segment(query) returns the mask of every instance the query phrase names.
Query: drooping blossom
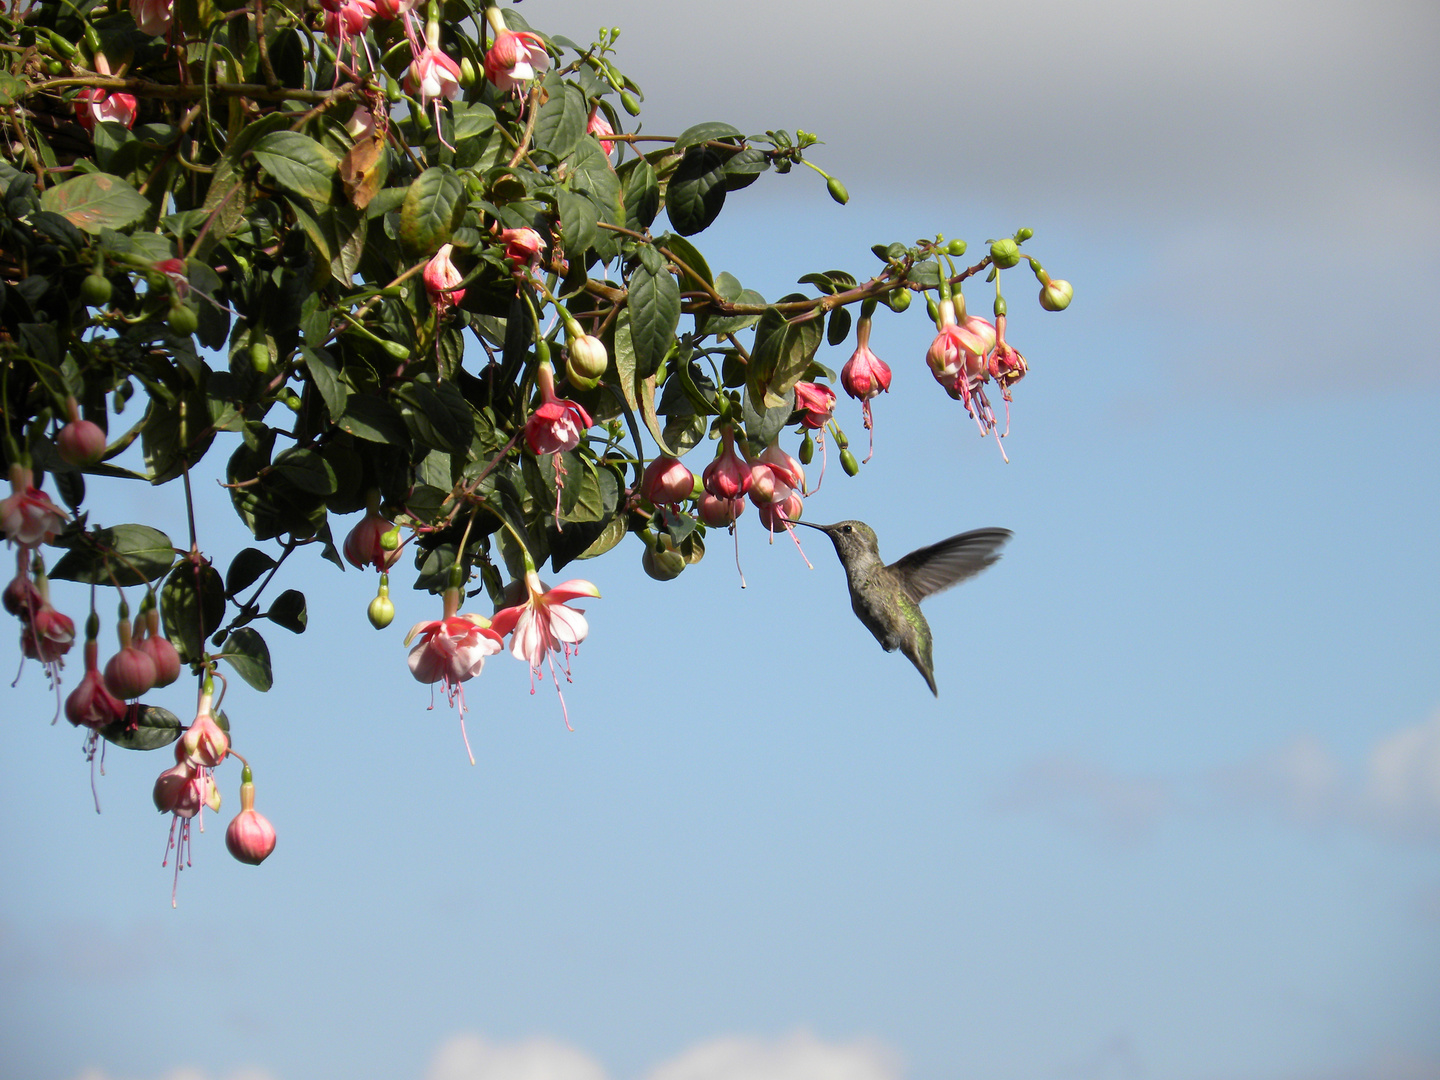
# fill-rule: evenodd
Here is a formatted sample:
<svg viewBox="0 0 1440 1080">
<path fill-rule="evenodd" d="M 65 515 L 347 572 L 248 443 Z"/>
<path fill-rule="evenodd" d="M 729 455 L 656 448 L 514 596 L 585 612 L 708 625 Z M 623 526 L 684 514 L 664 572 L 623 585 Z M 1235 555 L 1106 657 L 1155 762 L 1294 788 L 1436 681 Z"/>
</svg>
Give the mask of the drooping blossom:
<svg viewBox="0 0 1440 1080">
<path fill-rule="evenodd" d="M 254 789 L 252 772 L 247 763 L 242 770 L 242 780 L 240 792 L 241 810 L 228 826 L 225 839 L 227 848 L 235 859 L 251 865 L 258 865 L 273 852 L 276 844 L 276 833 L 271 823 L 254 809 Z"/>
<path fill-rule="evenodd" d="M 825 425 L 833 416 L 836 399 L 834 391 L 828 387 L 817 383 L 801 381 L 794 386 L 795 410 L 801 413 L 800 423 L 803 427 L 813 430 L 823 429 Z"/>
<path fill-rule="evenodd" d="M 174 0 L 131 0 L 131 11 L 137 26 L 142 33 L 157 36 L 166 34 L 172 25 Z"/>
<path fill-rule="evenodd" d="M 527 444 L 537 456 L 550 455 L 555 474 L 556 486 L 555 522 L 560 529 L 560 497 L 566 472 L 561 455 L 579 445 L 580 439 L 593 424 L 593 420 L 583 406 L 571 399 L 558 397 L 555 391 L 553 368 L 547 363 L 541 363 L 538 370 L 537 382 L 541 395 L 541 402 L 526 422 L 525 437 Z"/>
<path fill-rule="evenodd" d="M 348 533 L 343 545 L 343 553 L 347 561 L 360 570 L 368 566 L 384 572 L 391 568 L 401 555 L 400 546 L 390 550 L 385 549 L 384 537 L 394 530 L 394 525 L 379 512 L 379 492 L 372 489 L 367 495 L 367 514 Z"/>
<path fill-rule="evenodd" d="M 145 632 L 138 645 L 150 658 L 155 666 L 155 688 L 170 686 L 178 679 L 182 664 L 177 650 L 173 644 L 160 633 L 159 610 L 152 606 L 143 610 L 137 625 L 143 619 Z"/>
<path fill-rule="evenodd" d="M 457 287 L 464 278 L 451 260 L 452 244 L 443 244 L 426 265 L 422 275 L 430 301 L 436 312 L 438 318 L 443 318 L 464 300 L 465 290 Z"/>
<path fill-rule="evenodd" d="M 22 630 L 22 651 L 25 657 L 39 661 L 45 667 L 52 682 L 58 682 L 59 672 L 63 665 L 63 658 L 73 645 L 75 632 L 73 620 L 50 605 L 47 598 L 35 611 Z"/>
<path fill-rule="evenodd" d="M 694 490 L 694 476 L 684 464 L 674 457 L 660 456 L 651 461 L 642 477 L 641 494 L 654 505 L 673 505 L 690 498 Z"/>
<path fill-rule="evenodd" d="M 810 565 L 790 523 L 800 517 L 803 510 L 802 492 L 805 484 L 804 470 L 798 460 L 780 448 L 777 441 L 773 441 L 751 464 L 751 485 L 749 497 L 756 504 L 760 519 L 772 536 L 779 527 L 789 532 L 806 564 Z"/>
<path fill-rule="evenodd" d="M 734 445 L 734 429 L 726 424 L 721 432 L 719 449 L 715 458 L 702 472 L 702 482 L 706 492 L 715 498 L 730 500 L 736 499 L 747 493 L 751 485 L 751 468 L 737 452 Z"/>
<path fill-rule="evenodd" d="M 440 99 L 453 100 L 459 97 L 462 91 L 459 65 L 434 44 L 422 48 L 412 61 L 407 76 L 407 89 L 412 93 L 418 93 L 424 106 Z"/>
<path fill-rule="evenodd" d="M 92 731 L 124 719 L 127 713 L 127 705 L 108 690 L 98 666 L 98 641 L 89 637 L 85 644 L 85 673 L 80 682 L 67 698 L 65 704 L 65 715 L 73 725 L 84 727 Z"/>
<path fill-rule="evenodd" d="M 596 137 L 600 144 L 603 153 L 608 156 L 612 153 L 615 145 L 612 136 L 616 133 L 597 104 L 592 110 L 587 125 L 587 132 Z"/>
<path fill-rule="evenodd" d="M 511 654 L 530 665 L 533 694 L 535 678 L 543 676 L 541 664 L 548 661 L 560 698 L 567 729 L 570 725 L 556 674 L 553 653 L 563 653 L 562 668 L 566 678 L 570 682 L 569 658 L 588 634 L 588 625 L 582 610 L 570 607 L 564 602 L 584 597 L 598 598 L 600 594 L 594 583 L 581 579 L 573 579 L 545 590 L 527 554 L 525 580 L 526 600 L 496 612 L 491 622 L 492 629 L 500 635 L 511 634 Z"/>
<path fill-rule="evenodd" d="M 17 550 L 17 569 L 15 577 L 8 583 L 3 593 L 3 606 L 7 612 L 19 618 L 24 622 L 29 622 L 45 600 L 39 589 L 30 579 L 29 572 L 31 549 L 23 547 Z"/>
<path fill-rule="evenodd" d="M 697 510 L 699 518 L 706 526 L 719 528 L 732 526 L 744 510 L 746 503 L 743 497 L 732 499 L 717 498 L 706 491 L 697 502 Z"/>
<path fill-rule="evenodd" d="M 512 264 L 512 272 L 517 276 L 522 276 L 531 268 L 539 264 L 544 245 L 542 235 L 533 228 L 507 229 L 500 232 L 500 239 L 504 247 L 504 257 Z"/>
<path fill-rule="evenodd" d="M 221 763 L 229 753 L 229 737 L 215 720 L 212 713 L 213 697 L 213 685 L 208 676 L 200 693 L 197 705 L 197 716 L 181 737 L 180 747 L 183 751 L 185 762 L 197 768 L 213 768 Z"/>
<path fill-rule="evenodd" d="M 862 317 L 857 324 L 857 348 L 841 370 L 841 384 L 851 397 L 861 401 L 864 426 L 870 434 L 870 451 L 865 461 L 869 461 L 873 455 L 874 445 L 872 399 L 882 392 L 888 392 L 892 377 L 892 372 L 888 365 L 871 351 L 868 345 L 872 320 Z"/>
<path fill-rule="evenodd" d="M 453 586 L 445 590 L 443 616 L 438 620 L 417 622 L 403 640 L 407 646 L 418 637 L 418 641 L 409 652 L 408 665 L 416 680 L 429 684 L 440 683 L 448 701 L 453 707 L 458 703 L 462 733 L 470 760 L 474 763 L 464 724 L 465 702 L 462 684 L 480 673 L 486 657 L 499 652 L 503 646 L 500 634 L 492 628 L 491 621 L 480 615 L 459 612 L 462 588 Z"/>
<path fill-rule="evenodd" d="M 160 773 L 153 790 L 153 801 L 159 812 L 173 815 L 162 866 L 168 865 L 172 849 L 175 854 L 174 881 L 172 887 L 172 908 L 176 903 L 179 874 L 182 868 L 191 865 L 191 840 L 192 820 L 207 807 L 217 813 L 222 802 L 210 768 L 196 766 L 183 758 L 183 745 L 177 741 L 177 765 Z"/>
<path fill-rule="evenodd" d="M 485 76 L 502 93 L 517 93 L 526 87 L 528 83 L 548 70 L 550 65 L 550 57 L 541 38 L 533 33 L 507 30 L 499 32 L 484 59 Z"/>
<path fill-rule="evenodd" d="M 62 460 L 73 466 L 84 467 L 96 464 L 103 458 L 107 443 L 105 432 L 99 425 L 80 416 L 76 399 L 72 395 L 66 402 L 69 419 L 57 434 L 55 439 L 57 450 Z"/>
<path fill-rule="evenodd" d="M 0 529 L 8 540 L 22 547 L 33 548 L 41 543 L 49 543 L 67 522 L 69 516 L 45 494 L 33 486 L 33 472 L 18 463 L 11 465 L 9 475 L 13 493 L 0 502 Z"/>
<path fill-rule="evenodd" d="M 113 122 L 121 124 L 128 129 L 133 127 L 137 110 L 137 102 L 135 96 L 121 92 L 110 92 L 98 87 L 89 87 L 81 90 L 74 101 L 77 121 L 87 132 L 92 133 L 99 122 Z"/>
<path fill-rule="evenodd" d="M 132 637 L 132 626 L 123 598 L 117 628 L 121 649 L 107 662 L 104 672 L 107 687 L 120 699 L 135 700 L 155 686 L 156 672 L 153 659 L 135 644 Z"/>
</svg>

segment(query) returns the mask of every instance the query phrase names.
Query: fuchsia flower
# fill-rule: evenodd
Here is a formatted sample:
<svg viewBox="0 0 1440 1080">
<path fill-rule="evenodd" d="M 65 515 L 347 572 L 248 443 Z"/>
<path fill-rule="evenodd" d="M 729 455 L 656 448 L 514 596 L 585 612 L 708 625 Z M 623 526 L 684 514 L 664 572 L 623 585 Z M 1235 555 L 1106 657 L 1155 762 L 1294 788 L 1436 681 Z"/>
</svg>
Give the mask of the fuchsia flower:
<svg viewBox="0 0 1440 1080">
<path fill-rule="evenodd" d="M 119 698 L 133 700 L 150 690 L 155 684 L 157 674 L 154 661 L 148 653 L 132 641 L 132 626 L 122 598 L 121 615 L 117 627 L 121 648 L 107 663 L 104 673 L 107 688 Z"/>
<path fill-rule="evenodd" d="M 501 635 L 491 628 L 491 621 L 479 615 L 458 613 L 462 590 L 452 586 L 444 592 L 444 612 L 440 620 L 416 622 L 403 641 L 407 646 L 419 636 L 419 641 L 409 652 L 408 664 L 413 676 L 419 681 L 429 684 L 440 683 L 449 703 L 453 706 L 458 702 L 462 733 L 470 760 L 474 764 L 464 724 L 465 701 L 462 684 L 480 673 L 486 657 L 499 652 L 503 646 Z"/>
<path fill-rule="evenodd" d="M 995 343 L 989 359 L 988 374 L 1003 386 L 1005 402 L 1011 401 L 1010 386 L 1019 381 L 1028 372 L 1028 367 L 1022 355 L 1005 341 L 1006 315 L 997 316 L 995 326 Z"/>
<path fill-rule="evenodd" d="M 537 676 L 543 678 L 540 665 L 547 659 L 559 693 L 558 679 L 555 675 L 553 653 L 564 653 L 563 671 L 570 682 L 569 659 L 588 632 L 588 625 L 582 610 L 569 607 L 564 601 L 585 597 L 600 598 L 595 584 L 582 579 L 571 579 L 546 591 L 527 556 L 525 583 L 527 598 L 523 603 L 497 611 L 490 625 L 500 635 L 511 633 L 511 654 L 529 664 L 532 678 L 531 693 Z M 562 693 L 560 698 L 567 728 L 571 728 Z"/>
<path fill-rule="evenodd" d="M 143 33 L 155 36 L 166 34 L 169 30 L 173 19 L 173 0 L 131 0 L 130 7 L 137 26 Z"/>
<path fill-rule="evenodd" d="M 834 391 L 828 387 L 816 383 L 801 381 L 794 386 L 795 402 L 795 410 L 802 414 L 800 422 L 803 427 L 813 430 L 822 429 L 833 416 L 836 399 Z"/>
<path fill-rule="evenodd" d="M 137 99 L 132 95 L 120 92 L 112 93 L 97 87 L 83 88 L 75 100 L 76 119 L 86 131 L 92 133 L 99 122 L 119 122 L 128 129 L 133 127 L 137 109 Z"/>
<path fill-rule="evenodd" d="M 75 634 L 74 621 L 57 610 L 46 601 L 33 611 L 31 618 L 22 631 L 22 652 L 28 658 L 37 660 L 45 666 L 52 680 L 58 680 L 59 671 L 63 666 L 63 657 L 73 645 Z"/>
<path fill-rule="evenodd" d="M 736 451 L 734 445 L 734 429 L 726 424 L 722 429 L 719 449 L 715 458 L 702 472 L 702 481 L 706 492 L 716 499 L 733 500 L 739 498 L 748 492 L 752 483 L 750 467 Z"/>
<path fill-rule="evenodd" d="M 0 529 L 8 540 L 22 547 L 33 548 L 41 543 L 49 543 L 68 521 L 68 515 L 42 492 L 32 486 L 33 473 L 17 463 L 10 466 L 11 495 L 0 502 Z"/>
<path fill-rule="evenodd" d="M 461 93 L 459 65 L 433 43 L 420 50 L 412 61 L 406 77 L 407 89 L 412 93 L 417 93 L 425 106 L 438 99 L 455 100 Z"/>
<path fill-rule="evenodd" d="M 72 396 L 66 400 L 69 420 L 56 435 L 56 446 L 61 459 L 72 466 L 83 467 L 94 465 L 103 458 L 107 443 L 104 431 L 95 423 L 80 417 L 76 399 Z"/>
<path fill-rule="evenodd" d="M 613 152 L 615 143 L 611 138 L 615 133 L 608 121 L 597 105 L 591 112 L 587 126 L 587 132 L 596 137 L 600 144 L 603 153 L 608 156 Z"/>
<path fill-rule="evenodd" d="M 65 701 L 65 716 L 74 725 L 84 727 L 93 731 L 124 719 L 128 713 L 125 703 L 110 693 L 98 668 L 98 641 L 89 638 L 85 645 L 85 673 L 80 682 Z"/>
<path fill-rule="evenodd" d="M 498 33 L 484 60 L 485 77 L 502 93 L 519 92 L 531 81 L 549 69 L 550 57 L 541 38 L 534 33 L 503 30 Z"/>
<path fill-rule="evenodd" d="M 677 458 L 662 456 L 654 459 L 646 469 L 642 477 L 641 494 L 654 505 L 673 505 L 690 498 L 694 490 L 694 476 Z"/>
<path fill-rule="evenodd" d="M 556 455 L 575 448 L 586 430 L 593 425 L 593 421 L 581 404 L 569 399 L 559 398 L 555 392 L 553 370 L 549 364 L 540 364 L 537 378 L 542 400 L 526 423 L 525 438 L 532 451 L 538 455 Z"/>
<path fill-rule="evenodd" d="M 322 0 L 322 6 L 325 11 L 325 31 L 332 41 L 342 47 L 349 39 L 363 34 L 376 13 L 376 8 L 372 0 Z"/>
<path fill-rule="evenodd" d="M 399 546 L 392 550 L 386 550 L 382 543 L 383 537 L 394 529 L 393 524 L 378 512 L 378 495 L 375 495 L 376 505 L 368 509 L 365 517 L 352 528 L 343 543 L 343 553 L 347 561 L 360 570 L 370 566 L 385 573 L 399 559 L 401 551 Z"/>
<path fill-rule="evenodd" d="M 697 510 L 701 521 L 708 526 L 717 528 L 731 526 L 744 511 L 746 504 L 743 496 L 732 499 L 718 498 L 706 492 L 698 501 Z"/>
<path fill-rule="evenodd" d="M 176 648 L 169 640 L 160 634 L 159 613 L 155 607 L 149 607 L 136 622 L 141 623 L 145 634 L 137 642 L 138 647 L 148 655 L 154 664 L 156 672 L 154 686 L 158 688 L 170 685 L 178 679 L 182 664 Z"/>
<path fill-rule="evenodd" d="M 505 247 L 504 257 L 512 263 L 512 272 L 519 276 L 539 263 L 544 245 L 543 237 L 533 228 L 520 228 L 518 229 L 505 229 L 500 233 L 500 238 Z"/>
<path fill-rule="evenodd" d="M 457 287 L 464 278 L 451 260 L 452 244 L 445 243 L 426 265 L 422 275 L 431 303 L 439 318 L 443 318 L 463 300 L 465 290 Z"/>
<path fill-rule="evenodd" d="M 240 793 L 241 810 L 226 829 L 226 845 L 233 857 L 244 863 L 258 865 L 273 852 L 276 844 L 276 833 L 269 820 L 254 810 L 254 789 L 252 773 L 248 765 L 242 768 L 242 781 Z"/>
<path fill-rule="evenodd" d="M 870 434 L 870 451 L 866 459 L 867 463 L 873 455 L 873 418 L 871 400 L 882 392 L 888 392 L 892 377 L 891 368 L 868 348 L 871 326 L 870 319 L 862 317 L 857 325 L 857 348 L 841 370 L 841 384 L 851 397 L 861 401 L 864 426 Z"/>
<path fill-rule="evenodd" d="M 197 709 L 197 716 L 181 738 L 177 754 L 183 750 L 184 762 L 194 767 L 210 769 L 220 764 L 229 753 L 229 737 L 212 717 L 212 694 L 208 691 L 202 691 Z"/>
</svg>

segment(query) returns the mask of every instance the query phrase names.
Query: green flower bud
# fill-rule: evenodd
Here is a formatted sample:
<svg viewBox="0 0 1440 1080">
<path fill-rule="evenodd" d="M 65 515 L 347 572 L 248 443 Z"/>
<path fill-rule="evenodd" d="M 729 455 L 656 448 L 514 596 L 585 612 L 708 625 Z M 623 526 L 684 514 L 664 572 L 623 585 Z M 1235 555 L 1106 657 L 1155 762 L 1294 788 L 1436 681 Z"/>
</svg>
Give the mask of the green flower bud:
<svg viewBox="0 0 1440 1080">
<path fill-rule="evenodd" d="M 608 356 L 604 345 L 598 338 L 583 334 L 568 342 L 566 369 L 571 383 L 581 389 L 593 389 L 607 370 Z"/>
<path fill-rule="evenodd" d="M 810 433 L 807 431 L 801 444 L 798 457 L 802 465 L 809 465 L 813 460 L 815 445 L 814 440 Z"/>
<path fill-rule="evenodd" d="M 633 94 L 627 90 L 622 92 L 620 96 L 622 106 L 629 115 L 634 116 L 639 116 L 641 109 L 640 104 Z"/>
<path fill-rule="evenodd" d="M 1032 229 L 1027 228 L 1020 228 L 1015 234 L 1015 239 L 1018 243 L 1022 243 L 1032 238 L 1034 234 Z"/>
<path fill-rule="evenodd" d="M 271 362 L 269 347 L 263 341 L 254 341 L 249 348 L 249 356 L 252 367 L 257 374 L 264 375 L 270 370 Z"/>
<path fill-rule="evenodd" d="M 400 84 L 394 77 L 387 76 L 385 90 L 387 101 L 393 104 L 402 100 L 403 94 Z"/>
<path fill-rule="evenodd" d="M 81 290 L 81 297 L 84 303 L 89 306 L 101 306 L 109 302 L 112 294 L 112 286 L 106 277 L 98 273 L 91 273 L 82 281 Z"/>
<path fill-rule="evenodd" d="M 843 470 L 849 476 L 853 477 L 857 475 L 860 469 L 860 465 L 853 452 L 846 448 L 841 450 L 840 455 L 840 459 Z"/>
<path fill-rule="evenodd" d="M 893 290 L 886 296 L 885 301 L 890 309 L 897 313 L 903 312 L 910 306 L 912 299 L 912 293 L 910 289 L 902 287 Z"/>
<path fill-rule="evenodd" d="M 927 311 L 931 320 L 938 324 L 940 320 L 940 310 L 938 304 L 933 298 L 927 295 L 926 299 L 927 307 Z"/>
<path fill-rule="evenodd" d="M 167 321 L 169 326 L 174 332 L 183 336 L 192 335 L 198 327 L 198 315 L 194 309 L 182 303 L 177 303 L 171 307 Z"/>
<path fill-rule="evenodd" d="M 945 253 L 953 257 L 959 257 L 964 255 L 968 247 L 967 241 L 961 239 L 952 239 L 945 247 Z"/>
<path fill-rule="evenodd" d="M 462 87 L 469 88 L 474 84 L 477 78 L 477 73 L 474 64 L 468 56 L 461 59 L 460 66 L 459 82 Z"/>
<path fill-rule="evenodd" d="M 395 611 L 393 603 L 388 596 L 388 589 L 382 587 L 382 591 L 370 603 L 367 610 L 367 615 L 372 626 L 379 631 L 385 628 L 393 621 Z"/>
<path fill-rule="evenodd" d="M 1039 301 L 1042 308 L 1048 311 L 1061 311 L 1069 307 L 1073 294 L 1073 289 L 1069 282 L 1061 279 L 1052 279 L 1040 290 Z"/>
<path fill-rule="evenodd" d="M 398 549 L 400 545 L 400 528 L 397 526 L 381 534 L 379 543 L 382 550 L 387 551 L 394 551 Z"/>
<path fill-rule="evenodd" d="M 1015 240 L 1008 238 L 1003 238 L 992 243 L 990 247 L 990 255 L 993 265 L 1000 269 L 1008 269 L 1017 265 L 1020 260 L 1019 248 Z"/>
<path fill-rule="evenodd" d="M 684 570 L 687 564 L 686 558 L 673 548 L 667 536 L 661 539 L 662 550 L 657 552 L 653 546 L 647 543 L 642 560 L 642 567 L 647 575 L 658 581 L 671 581 Z"/>
<path fill-rule="evenodd" d="M 836 202 L 842 205 L 848 204 L 849 197 L 848 192 L 843 184 L 837 179 L 831 177 L 827 179 L 827 189 L 832 199 Z"/>
</svg>

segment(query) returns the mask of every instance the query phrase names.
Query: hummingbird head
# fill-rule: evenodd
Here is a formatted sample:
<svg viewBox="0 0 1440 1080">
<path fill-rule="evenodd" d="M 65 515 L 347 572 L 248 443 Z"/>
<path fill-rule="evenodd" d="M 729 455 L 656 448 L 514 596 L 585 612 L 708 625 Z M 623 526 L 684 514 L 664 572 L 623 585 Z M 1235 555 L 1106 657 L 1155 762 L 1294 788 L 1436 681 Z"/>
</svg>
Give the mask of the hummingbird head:
<svg viewBox="0 0 1440 1080">
<path fill-rule="evenodd" d="M 802 521 L 795 521 L 791 523 L 805 525 L 823 532 L 829 536 L 842 563 L 848 565 L 868 554 L 878 557 L 878 538 L 872 529 L 863 522 L 856 520 L 848 520 L 829 525 L 816 525 Z"/>
</svg>

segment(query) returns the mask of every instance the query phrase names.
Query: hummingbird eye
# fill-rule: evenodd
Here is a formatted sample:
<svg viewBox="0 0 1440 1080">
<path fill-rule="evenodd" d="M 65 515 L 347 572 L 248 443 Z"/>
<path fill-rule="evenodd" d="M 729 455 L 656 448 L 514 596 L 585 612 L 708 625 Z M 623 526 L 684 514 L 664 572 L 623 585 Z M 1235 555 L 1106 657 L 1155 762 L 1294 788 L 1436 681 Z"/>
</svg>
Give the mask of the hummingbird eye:
<svg viewBox="0 0 1440 1080">
<path fill-rule="evenodd" d="M 848 534 L 852 532 L 852 527 L 848 525 L 843 527 L 843 532 Z"/>
</svg>

